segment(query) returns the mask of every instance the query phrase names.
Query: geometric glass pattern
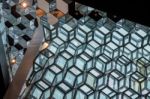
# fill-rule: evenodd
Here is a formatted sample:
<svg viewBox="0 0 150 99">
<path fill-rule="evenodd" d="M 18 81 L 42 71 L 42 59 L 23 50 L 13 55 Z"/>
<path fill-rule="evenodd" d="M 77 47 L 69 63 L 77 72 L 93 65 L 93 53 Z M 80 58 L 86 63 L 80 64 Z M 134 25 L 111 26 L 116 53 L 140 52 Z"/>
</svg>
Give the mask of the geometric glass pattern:
<svg viewBox="0 0 150 99">
<path fill-rule="evenodd" d="M 27 92 L 26 97 L 29 99 L 150 99 L 150 40 L 149 28 L 123 19 L 116 23 L 111 20 L 105 16 L 105 14 L 100 11 L 91 8 L 83 5 L 79 6 L 78 10 L 83 16 L 79 18 L 74 18 L 68 14 L 61 18 L 60 18 L 58 23 L 54 25 L 48 25 L 43 22 L 43 28 L 45 37 L 45 41 L 49 43 L 48 47 L 40 52 L 34 61 L 33 70 L 26 84 L 30 90 Z M 91 14 L 94 10 L 99 14 L 94 16 L 100 15 L 103 17 L 98 20 L 94 20 Z M 88 8 L 88 12 L 83 9 Z"/>
<path fill-rule="evenodd" d="M 11 71 L 10 73 L 12 77 L 14 76 L 23 58 L 27 48 L 32 38 L 34 31 L 36 27 L 35 22 L 36 22 L 35 13 L 35 8 L 34 6 L 29 8 L 30 7 L 24 8 L 19 4 L 12 0 L 6 0 L 8 1 L 4 1 L 3 5 L 3 9 L 1 13 L 4 20 L 5 27 L 5 31 L 4 31 L 3 35 L 5 35 L 5 39 L 3 39 L 7 41 L 6 47 L 6 51 L 9 65 L 10 65 L 9 70 Z M 14 60 L 14 62 L 10 62 L 13 60 Z"/>
<path fill-rule="evenodd" d="M 23 0 L 7 0 L 3 4 L 3 11 L 0 12 L 6 28 L 3 34 L 4 40 L 8 40 L 5 48 L 8 56 L 8 60 L 11 66 L 9 68 L 12 73 L 12 79 L 15 74 L 23 58 L 27 48 L 33 35 L 34 31 L 38 24 L 36 17 L 39 17 L 40 23 L 43 27 L 44 35 L 43 46 L 45 42 L 49 44 L 47 48 L 40 51 L 34 61 L 33 64 L 31 73 L 29 74 L 26 82 L 25 87 L 21 92 L 19 98 L 24 99 L 94 99 L 150 99 L 150 28 L 135 23 L 124 19 L 119 20 L 121 21 L 115 22 L 108 18 L 106 13 L 90 7 L 76 3 L 75 4 L 75 14 L 71 16 L 68 9 L 73 1 L 65 0 L 26 0 L 31 3 L 32 7 L 20 8 L 23 6 L 17 3 Z M 11 64 L 11 59 L 15 59 L 13 64 Z"/>
</svg>

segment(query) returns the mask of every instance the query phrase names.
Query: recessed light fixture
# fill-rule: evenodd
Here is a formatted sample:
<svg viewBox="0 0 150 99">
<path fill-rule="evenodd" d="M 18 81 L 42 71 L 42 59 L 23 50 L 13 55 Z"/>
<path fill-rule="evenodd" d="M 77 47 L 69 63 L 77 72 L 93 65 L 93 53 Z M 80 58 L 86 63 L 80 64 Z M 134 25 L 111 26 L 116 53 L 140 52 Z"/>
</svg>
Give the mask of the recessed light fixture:
<svg viewBox="0 0 150 99">
<path fill-rule="evenodd" d="M 47 48 L 48 48 L 49 45 L 48 42 L 44 42 L 41 46 L 39 50 L 41 51 Z"/>
<path fill-rule="evenodd" d="M 22 8 L 25 8 L 29 5 L 25 2 L 23 2 L 20 4 L 24 7 Z"/>
<path fill-rule="evenodd" d="M 11 64 L 16 64 L 16 59 L 14 57 L 11 61 Z"/>
<path fill-rule="evenodd" d="M 44 49 L 48 47 L 49 46 L 48 42 L 44 42 L 43 45 L 43 47 Z"/>
</svg>

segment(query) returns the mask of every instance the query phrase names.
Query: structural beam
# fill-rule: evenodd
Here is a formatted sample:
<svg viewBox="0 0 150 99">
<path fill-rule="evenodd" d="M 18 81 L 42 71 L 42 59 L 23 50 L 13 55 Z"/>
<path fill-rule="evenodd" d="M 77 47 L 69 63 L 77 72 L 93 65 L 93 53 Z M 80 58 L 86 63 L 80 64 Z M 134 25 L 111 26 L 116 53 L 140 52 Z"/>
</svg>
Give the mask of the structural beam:
<svg viewBox="0 0 150 99">
<path fill-rule="evenodd" d="M 10 84 L 6 93 L 4 97 L 4 99 L 16 99 L 18 98 L 22 88 L 26 80 L 26 78 L 33 64 L 33 60 L 34 60 L 39 50 L 41 44 L 44 37 L 43 30 L 41 25 L 38 25 L 40 26 L 36 29 L 32 39 L 29 46 L 28 47 L 25 55 L 23 60 L 22 61 L 22 62 L 17 71 L 15 76 L 14 76 L 13 80 Z"/>
<path fill-rule="evenodd" d="M 1 99 L 4 94 L 8 86 L 9 82 L 9 77 L 8 66 L 7 62 L 6 57 L 4 46 L 2 39 L 2 34 L 0 34 L 0 97 Z"/>
</svg>

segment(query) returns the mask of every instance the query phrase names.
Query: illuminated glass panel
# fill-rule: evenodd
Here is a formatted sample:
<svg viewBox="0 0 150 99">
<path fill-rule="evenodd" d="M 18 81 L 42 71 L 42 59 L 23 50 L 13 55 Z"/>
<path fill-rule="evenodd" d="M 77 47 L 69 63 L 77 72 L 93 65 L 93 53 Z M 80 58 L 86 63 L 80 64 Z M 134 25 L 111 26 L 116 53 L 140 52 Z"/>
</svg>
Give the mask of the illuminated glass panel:
<svg viewBox="0 0 150 99">
<path fill-rule="evenodd" d="M 30 82 L 31 88 L 28 92 L 26 97 L 28 98 L 33 97 L 37 99 L 48 99 L 46 98 L 55 99 L 144 99 L 143 97 L 148 99 L 150 96 L 150 55 L 149 28 L 140 25 L 126 20 L 121 20 L 116 23 L 111 20 L 105 16 L 105 14 L 98 10 L 98 14 L 103 17 L 96 21 L 90 14 L 96 10 L 89 7 L 83 5 L 77 4 L 79 12 L 85 15 L 78 19 L 76 19 L 69 15 L 68 14 L 63 17 L 59 19 L 59 21 L 56 26 L 52 25 L 47 26 L 44 24 L 43 28 L 45 36 L 45 41 L 49 41 L 49 47 L 46 49 L 40 52 L 34 62 L 33 68 L 32 75 L 28 80 Z"/>
</svg>

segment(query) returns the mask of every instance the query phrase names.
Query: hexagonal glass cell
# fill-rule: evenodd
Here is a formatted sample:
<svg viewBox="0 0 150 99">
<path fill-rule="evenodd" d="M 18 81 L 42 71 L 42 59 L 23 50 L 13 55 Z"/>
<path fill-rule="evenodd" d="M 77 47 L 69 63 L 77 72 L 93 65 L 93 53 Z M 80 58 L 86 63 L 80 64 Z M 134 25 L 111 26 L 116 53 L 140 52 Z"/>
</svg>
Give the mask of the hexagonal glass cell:
<svg viewBox="0 0 150 99">
<path fill-rule="evenodd" d="M 65 46 L 63 41 L 59 38 L 55 38 L 51 43 L 51 44 L 52 45 L 47 48 L 52 52 L 53 52 L 53 54 L 57 53 L 63 50 Z"/>
<path fill-rule="evenodd" d="M 90 74 L 87 75 L 86 83 L 87 85 L 93 88 L 97 87 L 96 86 L 97 78 Z"/>
<path fill-rule="evenodd" d="M 35 59 L 35 64 L 39 64 L 38 65 L 43 67 L 45 64 L 48 58 L 41 54 L 40 54 L 36 60 Z"/>
<path fill-rule="evenodd" d="M 44 37 L 45 41 L 54 39 L 55 36 L 56 38 L 56 29 L 52 26 L 51 25 L 49 29 L 47 26 L 43 26 Z"/>
<path fill-rule="evenodd" d="M 82 48 L 81 42 L 77 41 L 79 40 L 74 39 L 72 40 L 71 41 L 68 45 L 66 49 L 71 55 L 75 55 L 77 52 L 78 54 L 82 52 L 83 49 Z M 80 49 L 81 49 L 81 50 L 80 51 Z"/>
<path fill-rule="evenodd" d="M 65 80 L 65 82 L 72 86 L 74 86 L 75 80 L 76 79 L 75 74 L 74 76 L 71 72 L 67 72 L 67 73 L 64 80 Z"/>
<path fill-rule="evenodd" d="M 42 97 L 40 98 L 49 98 L 51 93 L 49 89 L 48 89 L 44 91 Z"/>
<path fill-rule="evenodd" d="M 52 97 L 56 99 L 63 99 L 64 95 L 65 94 L 58 89 L 55 89 L 54 93 Z"/>
<path fill-rule="evenodd" d="M 110 30 L 109 30 L 103 26 L 100 27 L 98 27 L 94 32 L 94 40 L 95 40 L 101 44 L 103 44 L 108 43 L 111 39 L 110 40 L 111 36 Z"/>
<path fill-rule="evenodd" d="M 114 31 L 112 35 L 112 40 L 116 45 L 121 46 L 124 44 L 124 37 L 118 32 Z"/>
<path fill-rule="evenodd" d="M 44 79 L 49 85 L 49 83 L 53 83 L 53 82 L 55 78 L 55 74 L 52 72 L 48 70 L 48 72 L 47 70 L 45 74 L 44 75 Z"/>
<path fill-rule="evenodd" d="M 97 42 L 94 41 L 90 41 L 89 44 L 88 43 L 85 51 L 88 51 L 87 53 L 91 53 L 90 56 L 93 56 L 94 55 L 94 56 L 98 56 L 101 53 L 101 48 L 100 45 Z M 89 52 L 90 51 L 90 52 Z"/>
<path fill-rule="evenodd" d="M 59 56 L 56 61 L 56 63 L 59 67 L 63 69 L 65 67 L 66 63 L 67 60 L 63 57 Z"/>
<path fill-rule="evenodd" d="M 42 92 L 43 91 L 38 88 L 34 87 L 32 90 L 31 97 L 32 98 L 40 99 Z"/>
<path fill-rule="evenodd" d="M 83 42 L 89 41 L 89 40 L 92 36 L 92 32 L 90 28 L 85 25 L 79 25 L 76 33 L 76 37 L 79 41 L 85 43 Z"/>
<path fill-rule="evenodd" d="M 119 90 L 119 85 L 120 85 L 124 84 L 122 82 L 124 79 L 124 75 L 122 74 L 118 71 L 114 71 L 110 73 L 108 81 L 108 86 L 114 90 L 116 91 Z"/>
<path fill-rule="evenodd" d="M 135 59 L 138 53 L 137 54 L 137 50 L 136 46 L 132 45 L 134 44 L 128 43 L 124 48 L 124 55 L 128 57 L 130 59 Z"/>
<path fill-rule="evenodd" d="M 70 24 L 64 24 L 60 29 L 58 35 L 61 39 L 65 41 L 70 40 L 74 38 L 75 31 L 74 30 L 71 26 L 68 25 Z"/>
</svg>

